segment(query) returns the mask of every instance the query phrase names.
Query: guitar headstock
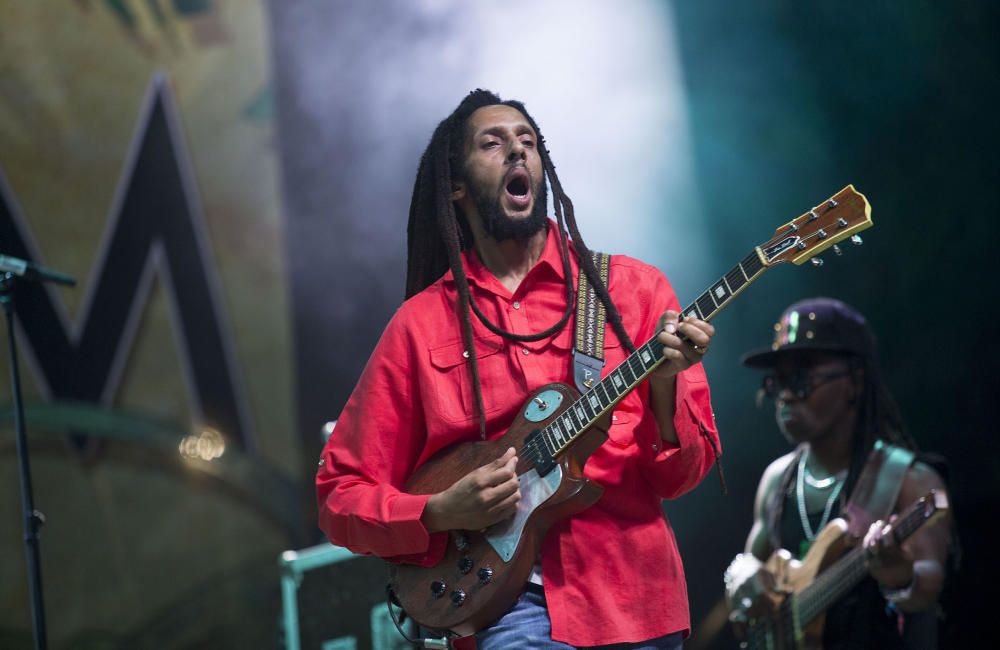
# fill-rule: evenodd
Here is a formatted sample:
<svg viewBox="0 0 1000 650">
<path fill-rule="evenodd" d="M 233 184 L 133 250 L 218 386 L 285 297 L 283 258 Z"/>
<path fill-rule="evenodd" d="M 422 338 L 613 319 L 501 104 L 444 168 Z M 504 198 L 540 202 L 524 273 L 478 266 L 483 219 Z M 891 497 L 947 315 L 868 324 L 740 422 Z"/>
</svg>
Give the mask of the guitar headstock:
<svg viewBox="0 0 1000 650">
<path fill-rule="evenodd" d="M 857 233 L 873 225 L 870 205 L 865 197 L 854 189 L 853 185 L 849 185 L 823 203 L 777 229 L 773 238 L 758 247 L 766 266 L 787 262 L 801 264 L 825 250 L 850 237 L 854 243 L 861 243 Z M 839 246 L 835 250 L 840 254 Z M 814 262 L 823 262 L 818 259 Z"/>
</svg>

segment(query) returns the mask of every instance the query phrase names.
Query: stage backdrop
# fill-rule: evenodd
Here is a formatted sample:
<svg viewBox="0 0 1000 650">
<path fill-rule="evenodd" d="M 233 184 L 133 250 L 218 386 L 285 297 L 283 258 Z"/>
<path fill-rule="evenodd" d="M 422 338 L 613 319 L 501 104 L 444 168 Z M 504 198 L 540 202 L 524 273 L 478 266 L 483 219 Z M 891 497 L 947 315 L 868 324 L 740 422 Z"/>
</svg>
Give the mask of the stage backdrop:
<svg viewBox="0 0 1000 650">
<path fill-rule="evenodd" d="M 292 408 L 292 369 L 267 17 L 262 3 L 232 0 L 52 1 L 0 5 L 0 251 L 52 266 L 80 279 L 74 290 L 22 285 L 16 296 L 36 505 L 49 518 L 41 537 L 44 590 L 52 647 L 263 647 L 277 638 L 278 553 L 303 541 L 299 449 Z M 0 647 L 19 647 L 30 638 L 18 483 L 9 405 L 8 359 L 4 345 L 0 386 L 6 423 L 0 442 Z"/>
</svg>

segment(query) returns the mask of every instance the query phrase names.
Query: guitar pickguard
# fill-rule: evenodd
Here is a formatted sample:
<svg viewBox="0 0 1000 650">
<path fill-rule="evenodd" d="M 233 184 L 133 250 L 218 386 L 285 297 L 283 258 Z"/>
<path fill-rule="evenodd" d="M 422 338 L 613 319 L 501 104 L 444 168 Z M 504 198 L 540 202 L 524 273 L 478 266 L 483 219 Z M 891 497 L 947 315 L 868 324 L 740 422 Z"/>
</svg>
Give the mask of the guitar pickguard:
<svg viewBox="0 0 1000 650">
<path fill-rule="evenodd" d="M 516 512 L 512 518 L 498 523 L 488 528 L 485 537 L 504 562 L 509 561 L 515 553 L 523 533 L 528 517 L 557 490 L 562 480 L 563 473 L 560 465 L 556 464 L 545 476 L 539 476 L 534 467 L 518 477 L 521 495 Z"/>
</svg>

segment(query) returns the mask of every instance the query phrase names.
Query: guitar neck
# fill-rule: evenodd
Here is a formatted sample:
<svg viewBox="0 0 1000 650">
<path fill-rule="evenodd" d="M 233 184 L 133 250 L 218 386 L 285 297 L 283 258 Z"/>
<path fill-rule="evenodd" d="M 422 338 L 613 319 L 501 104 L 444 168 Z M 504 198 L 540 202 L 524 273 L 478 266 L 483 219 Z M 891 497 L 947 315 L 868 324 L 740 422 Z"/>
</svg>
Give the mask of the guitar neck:
<svg viewBox="0 0 1000 650">
<path fill-rule="evenodd" d="M 562 453 L 586 431 L 591 425 L 608 412 L 663 362 L 663 344 L 654 336 L 631 354 L 603 379 L 534 437 L 525 444 L 537 447 L 528 451 L 539 458 L 554 459 Z M 763 252 L 757 247 L 727 273 L 714 283 L 682 312 L 685 316 L 692 316 L 709 322 L 740 293 L 768 269 Z"/>
</svg>

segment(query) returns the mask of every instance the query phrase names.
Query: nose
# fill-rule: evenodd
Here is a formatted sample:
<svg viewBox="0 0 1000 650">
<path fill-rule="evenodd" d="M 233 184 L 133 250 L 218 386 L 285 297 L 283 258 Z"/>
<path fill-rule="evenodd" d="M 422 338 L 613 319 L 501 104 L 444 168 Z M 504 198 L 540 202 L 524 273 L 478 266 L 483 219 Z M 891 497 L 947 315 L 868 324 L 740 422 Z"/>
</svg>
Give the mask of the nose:
<svg viewBox="0 0 1000 650">
<path fill-rule="evenodd" d="M 526 157 L 526 149 L 524 145 L 520 140 L 515 138 L 512 142 L 508 151 L 507 160 L 509 162 L 515 162 L 518 160 L 524 160 Z"/>
</svg>

